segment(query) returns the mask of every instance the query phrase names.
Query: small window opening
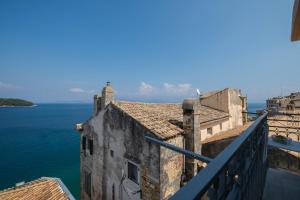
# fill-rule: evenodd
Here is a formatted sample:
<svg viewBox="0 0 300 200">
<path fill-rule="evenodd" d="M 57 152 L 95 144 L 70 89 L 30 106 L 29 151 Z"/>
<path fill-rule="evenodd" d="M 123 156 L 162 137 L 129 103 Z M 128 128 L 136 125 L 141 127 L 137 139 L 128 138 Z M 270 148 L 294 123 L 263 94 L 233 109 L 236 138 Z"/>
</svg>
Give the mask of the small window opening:
<svg viewBox="0 0 300 200">
<path fill-rule="evenodd" d="M 110 150 L 110 153 L 111 157 L 114 157 L 114 151 L 112 150 Z"/>
<path fill-rule="evenodd" d="M 209 128 L 207 128 L 207 133 L 211 135 L 213 134 L 213 131 L 211 127 Z"/>
<path fill-rule="evenodd" d="M 138 171 L 138 167 L 134 164 L 130 162 L 128 162 L 128 179 L 132 180 L 134 183 L 139 184 Z"/>
<path fill-rule="evenodd" d="M 113 183 L 112 188 L 112 200 L 115 200 L 115 187 Z"/>
<path fill-rule="evenodd" d="M 89 143 L 89 146 L 90 155 L 93 155 L 93 140 L 91 139 L 87 140 L 89 141 L 88 145 Z"/>
</svg>

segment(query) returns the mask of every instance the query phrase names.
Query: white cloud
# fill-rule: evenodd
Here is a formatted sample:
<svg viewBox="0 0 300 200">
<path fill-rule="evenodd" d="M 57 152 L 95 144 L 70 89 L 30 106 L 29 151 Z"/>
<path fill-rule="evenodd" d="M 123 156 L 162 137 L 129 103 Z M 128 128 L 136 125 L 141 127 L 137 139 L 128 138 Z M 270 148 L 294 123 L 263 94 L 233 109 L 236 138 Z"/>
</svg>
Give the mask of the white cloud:
<svg viewBox="0 0 300 200">
<path fill-rule="evenodd" d="M 141 82 L 141 85 L 139 87 L 139 94 L 144 95 L 151 95 L 154 91 L 154 87 L 152 85 L 148 84 L 144 83 L 146 82 Z"/>
<path fill-rule="evenodd" d="M 81 88 L 77 87 L 73 87 L 75 88 L 70 88 L 69 91 L 73 93 L 93 93 L 96 91 L 92 90 L 85 90 Z"/>
<path fill-rule="evenodd" d="M 0 90 L 14 90 L 19 88 L 20 87 L 11 84 L 2 82 L 0 80 Z"/>
<path fill-rule="evenodd" d="M 187 83 L 179 84 L 175 84 L 165 83 L 161 86 L 157 87 L 155 87 L 150 84 L 144 83 L 146 82 L 141 82 L 140 87 L 139 85 L 139 90 L 138 94 L 141 96 L 150 96 L 156 98 L 164 98 L 183 97 L 183 98 L 188 97 L 195 96 L 196 92 L 196 89 L 191 86 L 192 85 Z"/>
<path fill-rule="evenodd" d="M 164 83 L 163 86 L 163 90 L 166 94 L 180 96 L 192 94 L 192 93 L 196 91 L 195 90 L 191 85 L 187 83 L 175 85 L 174 84 Z"/>
<path fill-rule="evenodd" d="M 85 91 L 81 88 L 72 88 L 71 87 L 70 92 L 77 93 L 84 93 Z"/>
</svg>

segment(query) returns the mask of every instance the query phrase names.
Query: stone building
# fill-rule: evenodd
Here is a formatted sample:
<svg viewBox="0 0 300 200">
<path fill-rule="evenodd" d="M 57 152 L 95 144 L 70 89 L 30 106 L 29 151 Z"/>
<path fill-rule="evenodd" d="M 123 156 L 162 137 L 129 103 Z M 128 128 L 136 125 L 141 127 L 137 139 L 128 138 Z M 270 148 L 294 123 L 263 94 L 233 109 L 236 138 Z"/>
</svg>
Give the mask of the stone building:
<svg viewBox="0 0 300 200">
<path fill-rule="evenodd" d="M 198 99 L 185 99 L 182 104 L 162 104 L 119 101 L 114 99 L 114 90 L 108 82 L 102 91 L 102 95 L 94 95 L 94 112 L 92 117 L 82 124 L 78 124 L 77 128 L 81 134 L 81 170 L 81 199 L 167 199 L 177 191 L 201 169 L 201 163 L 146 140 L 144 136 L 149 136 L 191 151 L 201 154 L 201 141 L 218 133 L 242 126 L 244 120 L 242 111 L 246 109 L 246 98 L 242 97 L 240 90 L 226 88 L 225 90 L 204 94 Z"/>
<path fill-rule="evenodd" d="M 267 109 L 272 110 L 276 112 L 284 112 L 299 113 L 300 111 L 300 92 L 295 92 L 297 93 L 291 93 L 290 95 L 282 97 L 282 96 L 270 98 L 266 100 Z"/>
</svg>

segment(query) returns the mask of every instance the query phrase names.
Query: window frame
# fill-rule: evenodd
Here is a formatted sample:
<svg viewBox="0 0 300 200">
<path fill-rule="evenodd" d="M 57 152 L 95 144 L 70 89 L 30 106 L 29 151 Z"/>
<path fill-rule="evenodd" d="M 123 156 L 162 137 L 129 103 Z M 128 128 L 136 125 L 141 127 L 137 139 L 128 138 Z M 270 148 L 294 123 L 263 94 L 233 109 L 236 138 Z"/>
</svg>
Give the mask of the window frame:
<svg viewBox="0 0 300 200">
<path fill-rule="evenodd" d="M 213 135 L 213 129 L 214 128 L 210 127 L 208 128 L 207 129 L 207 134 L 212 135 Z"/>
<path fill-rule="evenodd" d="M 114 152 L 111 148 L 110 150 L 110 154 L 111 158 L 114 158 Z"/>
<path fill-rule="evenodd" d="M 138 165 L 135 163 L 131 161 L 127 160 L 126 163 L 126 178 L 136 185 L 140 186 L 140 172 L 139 165 Z M 130 165 L 134 166 L 136 169 L 136 174 L 137 178 L 136 176 L 137 180 L 136 181 L 131 178 L 130 179 L 129 172 L 129 167 Z"/>
<path fill-rule="evenodd" d="M 83 150 L 85 151 L 86 149 L 86 136 L 82 136 L 82 147 L 81 145 L 82 149 Z"/>
</svg>

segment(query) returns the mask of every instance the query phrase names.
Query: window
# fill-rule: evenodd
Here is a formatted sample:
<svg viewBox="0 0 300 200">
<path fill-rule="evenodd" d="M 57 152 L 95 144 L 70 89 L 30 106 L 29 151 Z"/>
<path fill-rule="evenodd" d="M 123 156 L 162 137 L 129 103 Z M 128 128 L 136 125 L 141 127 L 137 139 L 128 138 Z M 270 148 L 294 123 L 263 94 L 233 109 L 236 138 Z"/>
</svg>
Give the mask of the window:
<svg viewBox="0 0 300 200">
<path fill-rule="evenodd" d="M 115 188 L 113 183 L 112 188 L 112 200 L 115 200 Z"/>
<path fill-rule="evenodd" d="M 112 150 L 110 150 L 110 153 L 111 157 L 114 157 L 114 151 Z"/>
<path fill-rule="evenodd" d="M 222 128 L 222 123 L 220 123 L 220 131 L 222 131 L 223 127 Z"/>
<path fill-rule="evenodd" d="M 86 148 L 86 137 L 84 135 L 82 138 L 82 149 L 85 150 Z"/>
<path fill-rule="evenodd" d="M 139 184 L 139 178 L 138 167 L 134 164 L 130 162 L 127 163 L 128 169 L 128 175 L 127 173 L 128 179 L 129 179 L 134 182 L 134 183 Z"/>
<path fill-rule="evenodd" d="M 213 131 L 211 126 L 210 128 L 207 128 L 207 133 L 211 135 L 212 133 L 213 135 Z"/>
<path fill-rule="evenodd" d="M 89 138 L 88 143 L 90 154 L 91 155 L 93 155 L 93 141 L 94 140 L 90 139 Z"/>
<path fill-rule="evenodd" d="M 89 173 L 85 172 L 85 181 L 84 188 L 86 193 L 90 198 L 91 196 L 91 173 Z"/>
</svg>

